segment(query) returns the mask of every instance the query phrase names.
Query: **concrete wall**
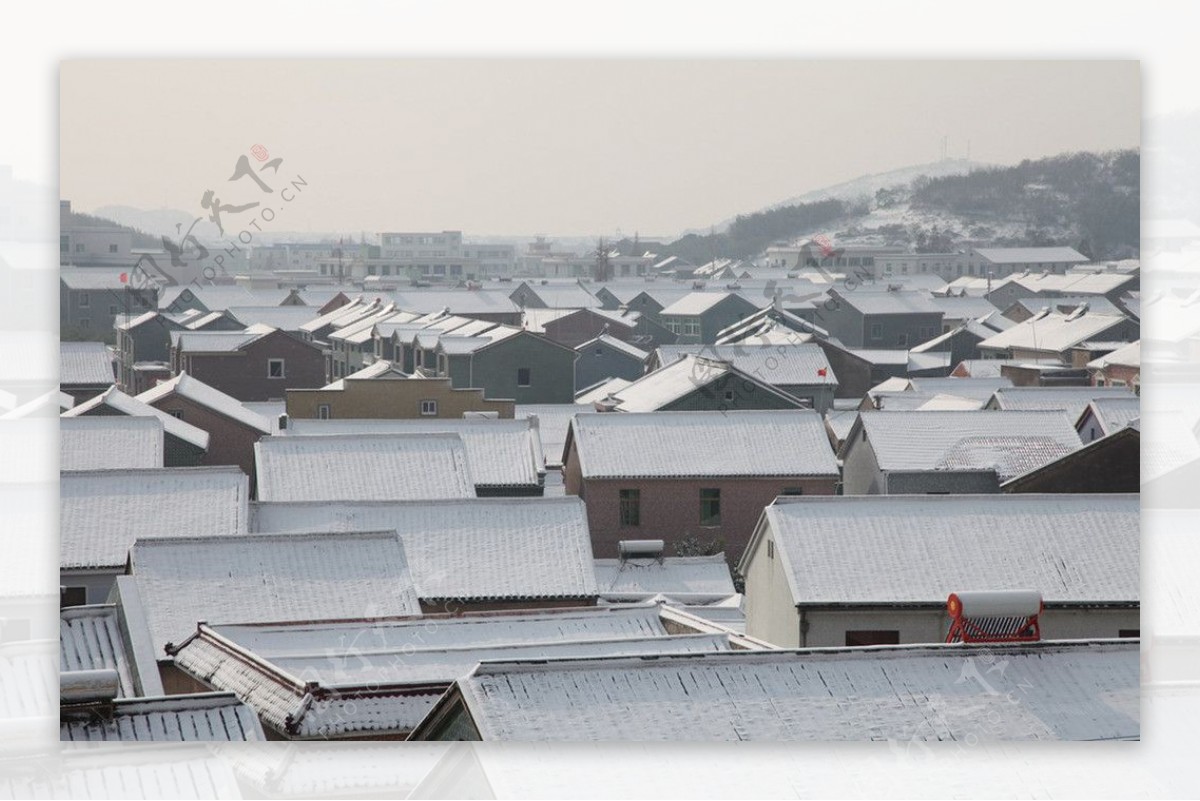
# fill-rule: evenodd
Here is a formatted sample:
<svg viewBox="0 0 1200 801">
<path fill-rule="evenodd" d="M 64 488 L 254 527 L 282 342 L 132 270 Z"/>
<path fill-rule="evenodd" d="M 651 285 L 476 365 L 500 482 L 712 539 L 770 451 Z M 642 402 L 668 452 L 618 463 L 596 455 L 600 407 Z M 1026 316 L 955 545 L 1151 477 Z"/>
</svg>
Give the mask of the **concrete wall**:
<svg viewBox="0 0 1200 801">
<path fill-rule="evenodd" d="M 117 575 L 123 572 L 123 567 L 106 570 L 60 570 L 60 585 L 64 587 L 82 587 L 86 589 L 86 604 L 102 604 L 108 601 L 109 594 L 113 587 Z"/>
<path fill-rule="evenodd" d="M 467 386 L 483 388 L 486 397 L 510 399 L 519 404 L 543 404 L 572 403 L 574 399 L 574 365 L 577 354 L 572 350 L 532 333 L 524 332 L 507 338 L 472 355 Z M 528 368 L 530 372 L 530 386 L 518 386 L 518 372 L 519 368 Z"/>
<path fill-rule="evenodd" d="M 597 342 L 577 351 L 579 355 L 575 365 L 575 391 L 578 392 L 608 378 L 622 378 L 631 381 L 641 377 L 644 373 L 645 366 L 642 361 L 609 345 Z"/>
<path fill-rule="evenodd" d="M 746 634 L 766 641 L 780 647 L 794 648 L 800 645 L 799 620 L 792 595 L 773 536 L 773 532 L 768 528 L 760 539 L 749 563 L 745 577 L 745 594 Z"/>
<path fill-rule="evenodd" d="M 717 541 L 731 563 L 736 563 L 748 541 L 763 509 L 786 490 L 799 487 L 806 495 L 831 495 L 835 493 L 836 478 L 803 478 L 799 477 L 670 479 L 582 479 L 576 451 L 572 449 L 564 469 L 564 484 L 568 494 L 580 495 L 585 501 L 595 557 L 617 557 L 617 542 L 626 539 L 662 539 L 666 541 L 666 554 L 675 555 L 675 547 L 691 535 L 703 546 Z M 700 522 L 700 489 L 720 489 L 721 520 L 719 525 L 702 526 Z M 623 489 L 640 489 L 640 525 L 621 526 L 619 491 Z"/>
<path fill-rule="evenodd" d="M 475 411 L 495 412 L 502 419 L 514 418 L 514 403 L 509 400 L 488 400 L 480 389 L 454 389 L 447 378 L 414 379 L 348 379 L 343 390 L 307 389 L 289 390 L 286 395 L 287 416 L 299 419 L 317 419 L 320 405 L 329 405 L 332 419 L 421 419 L 421 400 L 437 400 L 438 418 L 456 419 Z"/>
<path fill-rule="evenodd" d="M 210 433 L 209 448 L 202 460 L 202 465 L 231 465 L 240 467 L 251 479 L 251 487 L 254 488 L 254 445 L 264 434 L 192 401 L 173 393 L 150 404 L 166 413 L 181 412 L 180 419 Z"/>
<path fill-rule="evenodd" d="M 275 331 L 247 345 L 242 351 L 226 354 L 191 354 L 186 351 L 173 351 L 172 366 L 175 373 L 183 371 L 214 388 L 241 401 L 265 401 L 285 398 L 288 389 L 321 387 L 326 383 L 324 358 L 321 350 L 283 331 Z M 284 376 L 280 378 L 269 378 L 268 364 L 271 359 L 284 359 Z"/>
</svg>

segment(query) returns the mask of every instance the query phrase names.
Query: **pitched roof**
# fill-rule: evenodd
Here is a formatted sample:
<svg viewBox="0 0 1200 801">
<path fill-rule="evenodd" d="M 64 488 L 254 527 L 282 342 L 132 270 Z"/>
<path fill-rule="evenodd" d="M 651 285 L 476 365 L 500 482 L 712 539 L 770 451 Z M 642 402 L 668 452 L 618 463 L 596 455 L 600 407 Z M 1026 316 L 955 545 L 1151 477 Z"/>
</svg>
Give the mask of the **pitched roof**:
<svg viewBox="0 0 1200 801">
<path fill-rule="evenodd" d="M 1090 411 L 1096 418 L 1102 431 L 1106 434 L 1111 434 L 1138 420 L 1141 415 L 1141 403 L 1140 398 L 1129 393 L 1127 397 L 1104 397 L 1093 399 L 1081 414 L 1077 422 L 1082 422 L 1083 414 Z"/>
<path fill-rule="evenodd" d="M 182 372 L 171 379 L 164 381 L 136 396 L 136 400 L 152 405 L 156 402 L 173 394 L 185 398 L 246 426 L 265 434 L 270 434 L 272 430 L 271 421 L 249 410 L 238 400 L 190 376 L 186 372 Z"/>
<path fill-rule="evenodd" d="M 519 404 L 515 406 L 514 415 L 517 419 L 532 417 L 536 417 L 547 465 L 561 465 L 570 421 L 581 409 L 580 405 L 573 403 L 564 404 Z"/>
<path fill-rule="evenodd" d="M 266 501 L 367 500 L 418 500 L 475 497 L 475 490 L 462 437 L 452 433 L 318 436 L 274 436 L 261 439 L 254 445 L 259 499 Z"/>
<path fill-rule="evenodd" d="M 800 400 L 776 388 L 763 377 L 752 375 L 731 362 L 685 353 L 676 360 L 640 377 L 615 394 L 616 410 L 623 412 L 649 412 L 658 410 L 697 391 L 708 392 L 727 386 L 754 387 L 753 391 L 774 396 L 797 408 L 803 407 Z"/>
<path fill-rule="evenodd" d="M 1131 399 L 1136 403 L 1138 399 L 1129 389 L 1120 387 L 1069 387 L 1008 387 L 997 389 L 990 405 L 1002 410 L 1063 410 L 1072 422 L 1077 421 L 1082 413 L 1094 399 L 1116 399 L 1124 401 Z"/>
<path fill-rule="evenodd" d="M 1061 411 L 962 411 L 956 410 L 890 411 L 862 411 L 843 447 L 843 459 L 858 442 L 857 431 L 864 428 L 879 468 L 886 472 L 969 470 L 995 470 L 1001 480 L 1026 472 L 1079 447 L 1081 443 L 1070 419 Z"/>
<path fill-rule="evenodd" d="M 833 290 L 839 300 L 854 308 L 863 314 L 874 315 L 932 314 L 943 314 L 943 309 L 935 305 L 927 292 L 909 291 L 847 291 Z"/>
<path fill-rule="evenodd" d="M 237 692 L 273 728 L 301 738 L 409 731 L 423 718 L 453 680 L 469 673 L 482 660 L 502 658 L 559 658 L 729 650 L 728 634 L 670 636 L 654 608 L 641 606 L 622 609 L 588 608 L 557 611 L 491 613 L 457 616 L 357 620 L 293 625 L 203 626 L 197 636 L 178 651 L 176 664 L 212 685 Z"/>
<path fill-rule="evenodd" d="M 65 708 L 60 711 L 60 739 L 64 741 L 137 741 L 141 742 L 262 741 L 266 739 L 255 713 L 230 693 L 203 693 L 149 698 L 118 699 L 104 715 L 87 706 L 77 709 Z"/>
<path fill-rule="evenodd" d="M 976 248 L 975 253 L 987 260 L 999 264 L 1056 263 L 1084 263 L 1088 261 L 1087 257 L 1070 247 L 1017 247 L 1007 248 L 1000 247 L 996 248 Z"/>
<path fill-rule="evenodd" d="M 333 531 L 395 529 L 402 538 L 417 594 L 424 600 L 477 599 L 591 598 L 597 594 L 590 537 L 584 505 L 579 498 L 503 498 L 414 502 L 258 503 L 254 509 L 255 531 L 306 531 L 315 527 Z"/>
<path fill-rule="evenodd" d="M 327 420 L 289 419 L 287 436 L 410 434 L 446 433 L 459 435 L 465 447 L 470 475 L 476 486 L 493 487 L 518 487 L 539 486 L 545 473 L 545 460 L 538 428 L 525 419 L 492 419 L 461 418 L 429 420 L 336 419 Z"/>
<path fill-rule="evenodd" d="M 576 393 L 574 403 L 579 406 L 591 407 L 598 401 L 602 401 L 610 395 L 617 393 L 630 385 L 632 381 L 621 378 L 609 378 L 599 382 Z"/>
<path fill-rule="evenodd" d="M 1135 367 L 1141 368 L 1141 347 L 1140 340 L 1126 344 L 1115 350 L 1088 363 L 1087 368 L 1100 370 L 1112 366 Z"/>
<path fill-rule="evenodd" d="M 657 350 L 661 364 L 671 364 L 684 355 L 692 355 L 730 362 L 740 370 L 775 386 L 802 385 L 837 385 L 837 378 L 822 349 L 817 344 L 756 344 L 737 343 L 724 345 L 660 345 Z M 826 376 L 818 375 L 819 370 L 825 370 Z"/>
<path fill-rule="evenodd" d="M 366 614 L 395 615 L 420 614 L 420 609 L 401 539 L 392 531 L 367 532 L 254 534 L 137 540 L 130 551 L 129 562 L 155 650 L 160 656 L 166 643 L 180 643 L 195 632 L 198 622 L 298 621 L 360 617 Z"/>
<path fill-rule="evenodd" d="M 607 334 L 602 334 L 577 346 L 574 349 L 581 352 L 589 348 L 599 345 L 605 345 L 634 359 L 644 361 L 648 358 L 649 353 L 629 343 Z"/>
<path fill-rule="evenodd" d="M 672 600 L 694 603 L 708 603 L 735 595 L 736 591 L 724 553 L 710 556 L 627 559 L 598 558 L 594 560 L 597 584 L 602 598 L 612 601 L 644 600 L 661 595 Z"/>
<path fill-rule="evenodd" d="M 130 269 L 82 268 L 63 267 L 59 273 L 61 282 L 71 289 L 76 290 L 112 290 L 117 292 L 116 297 L 121 297 L 121 291 L 135 289 L 129 282 Z M 148 291 L 154 287 L 147 286 L 136 288 L 142 291 Z M 123 274 L 126 280 L 120 279 Z"/>
<path fill-rule="evenodd" d="M 1112 315 L 1085 313 L 1081 315 L 1074 313 L 1066 315 L 1056 312 L 1050 312 L 1044 315 L 1036 315 L 979 343 L 980 348 L 997 350 L 1022 349 L 1040 351 L 1062 352 L 1084 341 L 1097 338 L 1103 333 L 1124 323 L 1128 319 L 1121 315 Z"/>
<path fill-rule="evenodd" d="M 128 549 L 140 537 L 180 537 L 245 533 L 247 527 L 248 477 L 237 467 L 188 467 L 180 468 L 62 472 L 60 479 L 60 566 L 64 569 L 95 568 L 119 568 L 125 565 Z"/>
<path fill-rule="evenodd" d="M 1136 602 L 1139 597 L 1139 501 L 1137 495 L 1071 494 L 995 494 L 987 495 L 881 495 L 781 498 L 765 509 L 756 538 L 768 527 L 796 605 L 916 603 L 942 605 L 951 592 L 1024 589 L 1039 590 L 1047 603 Z M 746 568 L 755 542 L 751 542 L 741 567 Z"/>
<path fill-rule="evenodd" d="M 697 316 L 702 315 L 734 294 L 729 292 L 708 292 L 694 291 L 674 301 L 659 312 L 659 316 L 670 316 L 674 315 Z"/>
<path fill-rule="evenodd" d="M 87 385 L 107 386 L 114 383 L 113 356 L 108 347 L 102 342 L 59 342 L 60 366 L 59 384 L 64 386 Z"/>
<path fill-rule="evenodd" d="M 126 645 L 120 629 L 115 605 L 91 605 L 85 606 L 64 607 L 60 610 L 59 673 L 74 671 L 112 670 L 118 675 L 117 697 L 131 697 L 139 694 L 134 681 L 134 672 L 126 652 Z"/>
<path fill-rule="evenodd" d="M 105 416 L 80 416 L 60 418 L 60 470 L 77 470 L 154 468 L 163 466 L 164 442 L 164 426 L 156 417 Z"/>
<path fill-rule="evenodd" d="M 156 418 L 162 424 L 165 434 L 176 437 L 206 451 L 209 443 L 209 433 L 124 393 L 114 385 L 103 393 L 71 408 L 62 414 L 64 418 L 83 416 L 101 406 L 107 406 L 124 415 Z"/>
<path fill-rule="evenodd" d="M 287 306 L 277 305 L 261 306 L 237 305 L 228 307 L 227 311 L 237 320 L 246 326 L 263 325 L 285 331 L 300 331 L 305 324 L 313 319 L 319 313 L 317 308 L 305 305 L 291 305 Z"/>
<path fill-rule="evenodd" d="M 994 650 L 1005 658 L 1007 670 L 993 684 L 962 680 L 963 648 L 950 645 L 796 651 L 751 651 L 656 657 L 483 663 L 455 686 L 483 740 L 783 741 L 876 740 L 962 740 L 979 731 L 981 710 L 988 710 L 988 736 L 993 739 L 1068 740 L 1136 739 L 1139 735 L 1139 655 L 1137 642 L 1079 641 L 1038 643 Z M 1009 693 L 1022 693 L 1025 703 L 1008 703 Z"/>
<path fill-rule="evenodd" d="M 266 332 L 260 331 L 173 331 L 170 338 L 172 347 L 189 353 L 230 353 L 239 351 L 246 345 L 264 336 Z"/>
<path fill-rule="evenodd" d="M 584 478 L 650 477 L 655 478 L 729 476 L 836 476 L 839 472 L 821 418 L 814 410 L 679 412 L 627 413 L 580 413 L 574 419 L 567 447 L 573 439 Z"/>
</svg>

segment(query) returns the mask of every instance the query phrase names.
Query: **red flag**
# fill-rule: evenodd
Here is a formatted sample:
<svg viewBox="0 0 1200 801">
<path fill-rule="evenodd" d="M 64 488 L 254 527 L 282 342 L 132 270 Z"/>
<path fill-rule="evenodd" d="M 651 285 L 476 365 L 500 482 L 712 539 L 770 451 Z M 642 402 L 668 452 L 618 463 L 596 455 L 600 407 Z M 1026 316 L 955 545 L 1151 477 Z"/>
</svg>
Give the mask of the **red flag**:
<svg viewBox="0 0 1200 801">
<path fill-rule="evenodd" d="M 821 377 L 827 377 L 827 368 L 822 367 L 817 370 L 817 375 Z"/>
<path fill-rule="evenodd" d="M 122 283 L 128 283 L 128 273 L 122 272 L 119 276 L 119 281 Z"/>
</svg>

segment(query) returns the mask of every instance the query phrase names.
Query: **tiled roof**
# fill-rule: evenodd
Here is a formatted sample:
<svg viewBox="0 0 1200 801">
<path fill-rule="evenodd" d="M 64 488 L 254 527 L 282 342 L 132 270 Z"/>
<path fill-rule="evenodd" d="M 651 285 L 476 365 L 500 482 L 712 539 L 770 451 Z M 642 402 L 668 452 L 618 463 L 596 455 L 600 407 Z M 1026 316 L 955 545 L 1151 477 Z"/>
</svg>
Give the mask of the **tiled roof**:
<svg viewBox="0 0 1200 801">
<path fill-rule="evenodd" d="M 1086 263 L 1088 259 L 1073 248 L 1067 247 L 1014 247 L 1010 248 L 976 248 L 975 252 L 986 260 L 999 264 L 1054 263 Z"/>
<path fill-rule="evenodd" d="M 582 352 L 590 348 L 602 344 L 620 352 L 634 359 L 644 362 L 650 354 L 629 343 L 607 334 L 602 334 L 575 347 L 576 351 Z"/>
<path fill-rule="evenodd" d="M 1062 411 L 888 411 L 862 412 L 843 448 L 843 456 L 859 442 L 855 433 L 861 426 L 865 430 L 880 470 L 892 472 L 951 470 L 996 470 L 1001 480 L 1023 473 L 1079 447 L 1081 443 L 1070 419 Z"/>
<path fill-rule="evenodd" d="M 124 290 L 131 287 L 129 280 L 130 269 L 86 268 L 74 268 L 64 267 L 60 272 L 60 280 L 72 290 L 110 290 L 115 293 L 114 297 L 121 298 Z M 126 275 L 126 280 L 121 280 L 122 275 Z"/>
<path fill-rule="evenodd" d="M 979 343 L 979 348 L 997 350 L 1022 349 L 1040 351 L 1062 352 L 1085 340 L 1094 339 L 1127 320 L 1123 315 L 1110 315 L 1085 313 L 1076 317 L 1055 312 L 1044 315 L 1036 315 Z"/>
<path fill-rule="evenodd" d="M 577 415 L 573 421 L 574 441 L 584 478 L 648 478 L 736 476 L 835 476 L 839 473 L 821 418 L 814 410 L 742 411 L 716 412 L 586 413 Z"/>
<path fill-rule="evenodd" d="M 1140 398 L 1129 393 L 1127 397 L 1103 397 L 1092 400 L 1087 408 L 1094 414 L 1102 430 L 1106 434 L 1114 433 L 1140 418 L 1141 414 L 1141 403 Z"/>
<path fill-rule="evenodd" d="M 524 419 L 459 419 L 429 420 L 339 419 L 324 420 L 289 419 L 287 435 L 317 436 L 323 435 L 418 434 L 443 433 L 459 435 L 465 447 L 470 475 L 477 487 L 538 487 L 545 472 L 545 461 L 539 430 Z"/>
<path fill-rule="evenodd" d="M 630 385 L 632 381 L 622 378 L 609 378 L 583 390 L 576 394 L 574 403 L 579 406 L 591 408 L 595 402 L 604 400 L 608 396 L 619 392 Z"/>
<path fill-rule="evenodd" d="M 124 415 L 155 418 L 159 420 L 166 434 L 174 436 L 203 450 L 207 450 L 209 442 L 209 433 L 170 415 L 128 395 L 113 386 L 100 395 L 72 407 L 61 415 L 65 418 L 84 416 L 101 406 L 107 406 Z"/>
<path fill-rule="evenodd" d="M 318 309 L 310 306 L 299 305 L 285 306 L 276 305 L 268 306 L 239 306 L 229 306 L 227 311 L 245 326 L 262 325 L 285 331 L 299 331 L 318 314 Z"/>
<path fill-rule="evenodd" d="M 407 289 L 393 294 L 397 306 L 407 311 L 425 313 L 448 308 L 452 314 L 469 316 L 479 314 L 516 313 L 520 308 L 509 297 L 509 292 L 501 290 L 468 290 Z"/>
<path fill-rule="evenodd" d="M 933 314 L 941 314 L 943 310 L 934 304 L 928 293 L 913 291 L 853 291 L 847 290 L 836 295 L 840 300 L 863 314 L 874 315 Z"/>
<path fill-rule="evenodd" d="M 1117 399 L 1123 401 L 1131 399 L 1136 403 L 1138 399 L 1128 388 L 1114 387 L 1006 387 L 997 390 L 990 405 L 1002 410 L 1063 410 L 1072 422 L 1077 421 L 1088 404 L 1097 399 Z"/>
<path fill-rule="evenodd" d="M 602 598 L 617 601 L 639 600 L 661 595 L 674 600 L 701 603 L 719 600 L 737 594 L 724 553 L 711 556 L 687 557 L 666 557 L 662 559 L 594 559 L 597 583 Z"/>
<path fill-rule="evenodd" d="M 961 647 L 944 645 L 773 652 L 737 651 L 727 653 L 657 657 L 486 663 L 456 683 L 484 740 L 593 741 L 817 741 L 874 739 L 905 743 L 916 740 L 963 741 L 979 732 L 985 715 L 989 740 L 1088 740 L 1139 738 L 1139 654 L 1137 642 L 1080 641 L 1042 643 L 996 649 L 1006 661 L 1003 677 L 989 672 L 989 682 L 964 681 L 963 667 L 971 663 Z M 1009 694 L 1025 691 L 1022 703 L 1011 703 Z"/>
<path fill-rule="evenodd" d="M 727 391 L 726 387 L 754 387 L 752 391 L 775 396 L 800 409 L 801 401 L 773 387 L 768 376 L 751 375 L 736 364 L 703 356 L 684 354 L 674 362 L 663 366 L 633 381 L 630 385 L 616 393 L 616 409 L 622 412 L 653 412 L 698 391 Z"/>
<path fill-rule="evenodd" d="M 118 697 L 130 697 L 138 694 L 126 650 L 126 645 L 120 630 L 115 604 L 67 607 L 60 610 L 60 672 L 102 670 L 115 670 L 118 676 Z"/>
<path fill-rule="evenodd" d="M 116 701 L 106 714 L 97 714 L 97 710 L 86 707 L 76 710 L 65 708 L 60 715 L 60 740 L 65 741 L 93 741 L 186 742 L 221 741 L 233 742 L 262 741 L 266 739 L 255 713 L 232 694 L 222 693 L 204 693 L 192 695 L 175 695 L 152 698 L 135 698 Z"/>
<path fill-rule="evenodd" d="M 1100 602 L 1133 603 L 1139 601 L 1139 501 L 1137 495 L 995 494 L 991 495 L 888 495 L 782 498 L 766 508 L 763 520 L 774 538 L 795 603 L 811 605 L 893 603 L 944 604 L 950 592 L 1025 589 L 1039 590 L 1047 603 Z"/>
<path fill-rule="evenodd" d="M 92 385 L 107 386 L 114 383 L 113 357 L 108 347 L 102 342 L 61 342 L 59 346 L 60 352 L 60 369 L 59 384 L 63 386 L 85 386 Z"/>
<path fill-rule="evenodd" d="M 659 312 L 660 316 L 682 315 L 687 316 L 698 316 L 703 314 L 732 295 L 734 293 L 722 292 L 704 292 L 696 291 L 688 294 L 671 303 Z"/>
<path fill-rule="evenodd" d="M 1104 369 L 1110 366 L 1135 367 L 1141 368 L 1141 349 L 1140 340 L 1123 346 L 1088 363 L 1088 369 Z"/>
<path fill-rule="evenodd" d="M 126 469 L 163 467 L 164 429 L 161 420 L 151 416 L 140 417 L 103 415 L 105 416 L 65 417 L 59 421 L 60 447 L 60 470 Z"/>
<path fill-rule="evenodd" d="M 837 385 L 837 378 L 822 349 L 814 344 L 788 344 L 754 345 L 741 343 L 722 345 L 661 345 L 657 350 L 662 364 L 671 364 L 684 355 L 693 355 L 732 363 L 739 369 L 769 384 L 777 386 L 806 385 Z M 825 370 L 826 376 L 819 375 L 819 370 Z"/>
<path fill-rule="evenodd" d="M 181 643 L 195 632 L 198 622 L 302 621 L 306 620 L 355 618 L 376 615 L 419 615 L 420 609 L 401 539 L 392 531 L 367 532 L 256 534 L 137 540 L 130 552 L 130 571 L 136 582 L 155 651 L 160 657 L 166 643 Z"/>
<path fill-rule="evenodd" d="M 243 534 L 247 527 L 248 477 L 235 467 L 190 467 L 140 470 L 104 470 L 62 473 L 60 481 L 60 564 L 63 569 L 96 568 L 119 568 L 125 565 L 128 550 L 139 537 L 177 537 Z"/>
<path fill-rule="evenodd" d="M 304 531 L 316 528 L 329 531 L 396 530 L 402 538 L 417 594 L 424 600 L 481 599 L 591 598 L 597 594 L 591 545 L 584 504 L 576 497 L 554 498 L 491 498 L 424 502 L 258 503 L 254 511 L 256 531 Z"/>
<path fill-rule="evenodd" d="M 398 619 L 377 618 L 326 623 L 206 627 L 177 653 L 176 664 L 211 685 L 232 691 L 257 710 L 271 727 L 301 737 L 409 731 L 422 719 L 452 681 L 469 673 L 481 660 L 523 658 L 548 659 L 729 650 L 729 635 L 716 634 L 669 636 L 655 609 L 640 606 L 627 609 L 590 608 L 543 612 L 514 612 Z M 371 687 L 369 695 L 357 696 L 354 687 Z M 311 692 L 315 702 L 306 707 L 303 697 Z M 290 678 L 302 675 L 309 684 Z"/>
<path fill-rule="evenodd" d="M 463 438 L 451 433 L 320 436 L 274 436 L 261 439 L 255 444 L 258 497 L 265 501 L 376 500 L 419 500 L 475 497 L 475 491 Z"/>
<path fill-rule="evenodd" d="M 185 372 L 181 372 L 172 379 L 162 382 L 137 396 L 136 400 L 152 405 L 156 402 L 173 394 L 183 397 L 244 425 L 265 434 L 271 433 L 272 426 L 270 421 L 248 410 L 241 402 L 190 376 Z"/>
<path fill-rule="evenodd" d="M 239 351 L 246 345 L 264 336 L 263 332 L 231 331 L 172 331 L 170 338 L 172 347 L 189 353 L 227 353 Z"/>
</svg>

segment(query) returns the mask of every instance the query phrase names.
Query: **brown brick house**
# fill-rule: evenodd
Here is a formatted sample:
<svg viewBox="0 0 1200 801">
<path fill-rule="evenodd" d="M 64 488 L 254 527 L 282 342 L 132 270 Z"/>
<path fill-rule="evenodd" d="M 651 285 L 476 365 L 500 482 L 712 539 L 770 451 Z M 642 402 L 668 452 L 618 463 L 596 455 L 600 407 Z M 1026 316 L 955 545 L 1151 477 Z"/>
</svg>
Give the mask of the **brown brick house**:
<svg viewBox="0 0 1200 801">
<path fill-rule="evenodd" d="M 667 541 L 668 552 L 723 551 L 734 562 L 740 556 L 764 507 L 780 495 L 833 495 L 836 491 L 838 468 L 820 416 L 812 410 L 767 411 L 614 413 L 584 413 L 573 417 L 564 448 L 564 482 L 567 493 L 580 496 L 586 503 L 594 553 L 599 557 L 616 557 L 619 540 L 660 539 Z"/>
<path fill-rule="evenodd" d="M 254 487 L 254 445 L 263 436 L 271 434 L 271 425 L 269 420 L 247 409 L 235 399 L 185 373 L 180 374 L 139 395 L 136 399 L 209 433 L 208 449 L 201 463 L 205 465 L 232 465 L 240 467 L 251 479 L 251 486 Z"/>
<path fill-rule="evenodd" d="M 287 332 L 266 326 L 253 326 L 242 332 L 202 332 L 182 331 L 173 333 L 170 359 L 173 375 L 185 373 L 240 401 L 284 400 L 288 389 L 321 387 L 325 382 L 325 366 L 323 354 L 319 347 Z"/>
</svg>

